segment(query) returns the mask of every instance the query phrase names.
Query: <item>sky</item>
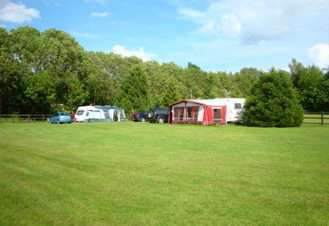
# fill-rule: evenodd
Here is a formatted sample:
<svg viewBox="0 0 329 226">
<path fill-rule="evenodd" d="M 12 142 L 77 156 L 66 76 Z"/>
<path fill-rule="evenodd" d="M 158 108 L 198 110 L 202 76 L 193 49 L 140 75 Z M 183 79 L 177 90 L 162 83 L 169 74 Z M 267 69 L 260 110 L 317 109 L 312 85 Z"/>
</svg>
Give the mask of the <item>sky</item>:
<svg viewBox="0 0 329 226">
<path fill-rule="evenodd" d="M 244 67 L 255 67 L 265 71 L 272 67 L 287 69 L 290 62 L 294 58 L 306 65 L 316 65 L 322 68 L 329 68 L 329 0 L 177 0 L 9 0 L 0 0 L 0 26 L 9 30 L 21 26 L 32 26 L 42 31 L 51 28 L 59 29 L 69 33 L 87 50 L 92 51 L 114 52 L 123 56 L 137 56 L 144 61 L 155 60 L 161 62 L 172 62 L 185 67 L 189 61 L 208 71 L 222 71 L 235 72 Z"/>
</svg>

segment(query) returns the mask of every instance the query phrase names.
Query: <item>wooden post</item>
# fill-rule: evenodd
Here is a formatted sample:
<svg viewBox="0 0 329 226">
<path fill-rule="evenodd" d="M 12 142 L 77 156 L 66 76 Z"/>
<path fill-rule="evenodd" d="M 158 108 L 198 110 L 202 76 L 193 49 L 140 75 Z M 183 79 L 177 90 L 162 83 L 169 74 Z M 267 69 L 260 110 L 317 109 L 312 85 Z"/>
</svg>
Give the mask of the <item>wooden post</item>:
<svg viewBox="0 0 329 226">
<path fill-rule="evenodd" d="M 321 125 L 324 125 L 324 113 L 325 112 L 321 111 Z"/>
</svg>

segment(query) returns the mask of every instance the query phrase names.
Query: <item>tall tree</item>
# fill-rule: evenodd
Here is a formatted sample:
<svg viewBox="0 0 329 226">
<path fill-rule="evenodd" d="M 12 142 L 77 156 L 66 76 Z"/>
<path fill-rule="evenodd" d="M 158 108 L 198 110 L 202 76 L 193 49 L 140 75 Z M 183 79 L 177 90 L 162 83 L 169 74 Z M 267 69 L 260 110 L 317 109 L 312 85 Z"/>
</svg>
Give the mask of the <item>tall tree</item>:
<svg viewBox="0 0 329 226">
<path fill-rule="evenodd" d="M 125 78 L 121 87 L 121 91 L 119 96 L 118 99 L 118 103 L 127 110 L 128 114 L 134 111 L 144 111 L 148 109 L 149 107 L 149 102 L 147 81 L 145 73 L 140 65 L 137 66 L 134 66 L 131 70 L 129 75 Z"/>
<path fill-rule="evenodd" d="M 271 71 L 260 76 L 259 79 L 252 88 L 250 97 L 247 100 L 245 107 L 245 111 L 243 115 L 243 123 L 250 126 L 277 127 L 285 127 L 300 126 L 303 120 L 303 110 L 299 102 L 291 81 L 287 72 L 272 69 Z"/>
<path fill-rule="evenodd" d="M 240 97 L 246 97 L 250 95 L 251 93 L 251 89 L 253 85 L 257 80 L 258 78 L 262 73 L 262 72 L 255 68 L 242 68 L 238 74 L 237 72 L 233 78 L 233 83 L 235 84 L 236 88 L 237 91 L 235 96 Z"/>
</svg>

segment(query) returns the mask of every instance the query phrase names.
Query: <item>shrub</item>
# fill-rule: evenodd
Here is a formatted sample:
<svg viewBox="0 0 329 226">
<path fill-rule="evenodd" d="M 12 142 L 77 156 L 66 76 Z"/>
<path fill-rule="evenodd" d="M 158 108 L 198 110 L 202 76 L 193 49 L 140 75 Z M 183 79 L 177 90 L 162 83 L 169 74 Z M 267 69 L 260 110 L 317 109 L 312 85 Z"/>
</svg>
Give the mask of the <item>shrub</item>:
<svg viewBox="0 0 329 226">
<path fill-rule="evenodd" d="M 251 95 L 247 100 L 242 119 L 244 124 L 250 126 L 273 127 L 291 127 L 300 126 L 303 120 L 303 110 L 300 104 L 295 90 L 294 89 L 288 73 L 283 71 L 279 71 L 272 69 L 271 71 L 260 76 L 258 81 L 254 85 L 251 91 Z"/>
</svg>

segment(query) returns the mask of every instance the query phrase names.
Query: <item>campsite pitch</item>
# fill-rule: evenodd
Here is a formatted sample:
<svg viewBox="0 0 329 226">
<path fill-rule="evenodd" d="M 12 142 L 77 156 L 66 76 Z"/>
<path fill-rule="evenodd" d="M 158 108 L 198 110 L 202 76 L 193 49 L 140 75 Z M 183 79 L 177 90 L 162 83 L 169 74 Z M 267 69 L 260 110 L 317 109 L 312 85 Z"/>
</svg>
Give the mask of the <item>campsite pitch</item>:
<svg viewBox="0 0 329 226">
<path fill-rule="evenodd" d="M 329 126 L 307 125 L 300 128 L 252 128 L 236 126 L 202 127 L 198 126 L 161 125 L 143 123 L 51 125 L 44 123 L 0 123 L 0 225 L 192 225 L 328 225 L 329 218 Z"/>
</svg>

